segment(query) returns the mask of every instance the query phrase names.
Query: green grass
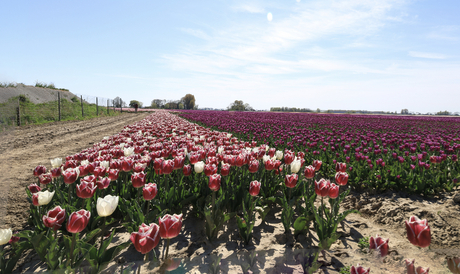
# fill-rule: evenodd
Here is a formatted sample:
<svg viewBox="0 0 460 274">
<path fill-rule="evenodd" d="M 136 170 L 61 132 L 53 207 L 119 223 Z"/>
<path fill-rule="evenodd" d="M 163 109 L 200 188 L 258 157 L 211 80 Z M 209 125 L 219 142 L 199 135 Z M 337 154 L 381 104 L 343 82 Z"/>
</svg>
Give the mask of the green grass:
<svg viewBox="0 0 460 274">
<path fill-rule="evenodd" d="M 16 107 L 19 106 L 20 112 L 21 125 L 42 124 L 57 121 L 59 121 L 58 101 L 49 102 L 37 104 L 32 103 L 26 96 L 18 96 L 9 99 L 8 102 L 0 104 L 0 130 L 2 131 L 15 123 L 17 114 Z M 110 116 L 119 115 L 119 112 L 109 108 L 109 114 L 107 114 L 107 108 L 100 106 L 98 108 L 99 116 L 96 112 L 97 108 L 95 104 L 89 104 L 83 101 L 83 117 L 82 114 L 82 109 L 80 101 L 78 99 L 69 101 L 66 99 L 61 99 L 61 121 L 80 120 L 89 119 L 100 116 Z"/>
<path fill-rule="evenodd" d="M 42 82 L 38 82 L 38 80 L 35 85 L 35 87 L 47 88 L 49 89 L 60 90 L 69 91 L 68 89 L 62 88 L 56 88 L 54 84 L 54 83 L 47 84 Z"/>
</svg>

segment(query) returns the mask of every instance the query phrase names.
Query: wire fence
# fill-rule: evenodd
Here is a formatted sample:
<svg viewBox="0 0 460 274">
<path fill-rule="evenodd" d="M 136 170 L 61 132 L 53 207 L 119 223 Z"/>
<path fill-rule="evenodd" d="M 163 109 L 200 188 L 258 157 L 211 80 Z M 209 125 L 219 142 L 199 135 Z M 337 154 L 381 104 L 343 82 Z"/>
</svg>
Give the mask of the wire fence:
<svg viewBox="0 0 460 274">
<path fill-rule="evenodd" d="M 11 98 L 6 102 L 0 104 L 0 131 L 8 131 L 11 127 L 24 125 L 39 124 L 56 121 L 79 120 L 101 116 L 108 116 L 117 115 L 122 111 L 115 109 L 113 99 L 79 94 L 73 94 L 63 91 L 56 91 L 45 100 L 41 98 L 39 102 L 33 98 L 22 95 Z"/>
</svg>

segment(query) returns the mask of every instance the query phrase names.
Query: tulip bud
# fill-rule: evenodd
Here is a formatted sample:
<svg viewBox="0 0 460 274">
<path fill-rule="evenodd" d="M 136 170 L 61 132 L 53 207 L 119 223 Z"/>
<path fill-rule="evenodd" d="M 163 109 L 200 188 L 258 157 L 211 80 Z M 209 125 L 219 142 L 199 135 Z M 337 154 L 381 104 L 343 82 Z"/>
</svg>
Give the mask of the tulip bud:
<svg viewBox="0 0 460 274">
<path fill-rule="evenodd" d="M 182 214 L 178 215 L 175 214 L 173 215 L 166 214 L 166 215 L 159 219 L 160 234 L 161 238 L 170 239 L 176 237 L 180 232 L 182 225 Z"/>
<path fill-rule="evenodd" d="M 337 173 L 338 172 L 346 172 L 346 163 L 337 162 L 335 168 Z"/>
<path fill-rule="evenodd" d="M 216 174 L 217 172 L 217 166 L 213 164 L 206 164 L 204 168 L 204 172 L 206 176 L 210 176 Z"/>
<path fill-rule="evenodd" d="M 96 182 L 97 188 L 100 189 L 104 189 L 108 188 L 108 185 L 109 187 L 111 181 L 110 178 L 106 177 L 102 177 L 104 178 L 98 178 Z"/>
<path fill-rule="evenodd" d="M 223 163 L 225 164 L 222 164 L 221 169 L 221 176 L 228 176 L 230 172 L 231 165 L 227 163 Z"/>
<path fill-rule="evenodd" d="M 62 175 L 62 171 L 61 168 L 54 168 L 49 172 L 51 172 L 51 176 L 54 178 L 60 177 Z"/>
<path fill-rule="evenodd" d="M 293 173 L 298 173 L 300 171 L 301 165 L 301 161 L 296 158 L 297 159 L 294 159 L 290 164 L 292 174 Z"/>
<path fill-rule="evenodd" d="M 248 167 L 250 173 L 256 173 L 258 171 L 259 167 L 259 161 L 257 160 L 252 160 L 254 161 L 250 161 Z"/>
<path fill-rule="evenodd" d="M 141 254 L 146 254 L 158 245 L 160 238 L 159 230 L 160 231 L 158 224 L 153 223 L 147 226 L 144 222 L 139 228 L 139 232 L 133 232 L 130 237 L 130 239 L 137 251 L 143 253 Z"/>
<path fill-rule="evenodd" d="M 447 261 L 447 265 L 449 270 L 454 274 L 460 274 L 460 257 L 456 257 L 452 258 L 448 258 Z"/>
<path fill-rule="evenodd" d="M 261 183 L 257 181 L 252 181 L 249 186 L 249 192 L 251 196 L 257 196 L 259 194 L 261 186 Z"/>
<path fill-rule="evenodd" d="M 76 185 L 76 194 L 79 198 L 83 198 L 84 199 L 93 197 L 94 193 L 97 188 L 96 184 L 93 182 L 92 181 L 90 182 L 83 180 L 82 180 L 79 182 L 81 183 Z"/>
<path fill-rule="evenodd" d="M 305 178 L 310 179 L 314 178 L 315 174 L 315 169 L 312 165 L 308 165 L 310 166 L 305 167 L 304 174 Z"/>
<path fill-rule="evenodd" d="M 350 274 L 369 274 L 370 270 L 370 268 L 367 268 L 367 269 L 363 267 L 359 264 L 356 265 L 358 266 L 352 266 L 350 270 Z"/>
<path fill-rule="evenodd" d="M 54 158 L 56 159 L 51 159 L 50 161 L 53 168 L 60 168 L 62 164 L 62 158 Z"/>
<path fill-rule="evenodd" d="M 220 189 L 221 181 L 221 175 L 219 174 L 215 174 L 210 176 L 209 177 L 209 181 L 208 185 L 211 190 L 214 191 L 218 191 Z"/>
<path fill-rule="evenodd" d="M 192 169 L 190 164 L 186 165 L 184 165 L 183 170 L 183 175 L 186 176 L 190 176 L 192 172 Z"/>
<path fill-rule="evenodd" d="M 164 160 L 162 163 L 162 173 L 165 174 L 171 174 L 174 168 L 174 160 Z"/>
<path fill-rule="evenodd" d="M 285 179 L 285 183 L 286 187 L 290 188 L 294 188 L 296 186 L 298 179 L 298 175 L 294 173 L 295 174 L 287 175 L 286 175 Z"/>
<path fill-rule="evenodd" d="M 97 202 L 96 208 L 99 216 L 104 217 L 109 216 L 116 210 L 119 200 L 119 196 L 118 196 L 107 195 L 103 198 L 98 197 Z"/>
<path fill-rule="evenodd" d="M 42 219 L 45 226 L 49 228 L 53 228 L 54 231 L 57 231 L 62 225 L 65 219 L 66 211 L 59 206 L 56 206 L 55 208 L 49 211 L 48 211 L 46 215 L 43 215 Z"/>
<path fill-rule="evenodd" d="M 329 187 L 328 196 L 332 199 L 334 199 L 338 197 L 339 193 L 339 186 L 333 183 L 331 183 Z"/>
<path fill-rule="evenodd" d="M 318 160 L 314 160 L 312 164 L 315 168 L 315 171 L 319 171 L 320 167 L 321 169 L 322 161 Z"/>
<path fill-rule="evenodd" d="M 335 179 L 336 183 L 343 186 L 347 184 L 348 178 L 348 174 L 345 172 L 337 172 L 335 176 Z"/>
<path fill-rule="evenodd" d="M 10 240 L 8 242 L 9 244 L 13 244 L 18 242 L 20 239 L 20 237 L 16 236 L 12 236 Z M 17 231 L 14 233 L 16 234 L 19 232 Z"/>
<path fill-rule="evenodd" d="M 144 200 L 149 201 L 153 199 L 154 199 L 157 194 L 158 190 L 157 189 L 157 185 L 154 183 L 148 183 L 150 184 L 145 184 L 143 188 L 143 196 Z"/>
<path fill-rule="evenodd" d="M 283 152 L 278 150 L 278 151 L 275 152 L 275 156 L 277 160 L 281 160 L 283 157 Z"/>
<path fill-rule="evenodd" d="M 194 164 L 194 169 L 196 173 L 202 173 L 204 169 L 205 163 L 203 161 L 199 161 Z"/>
<path fill-rule="evenodd" d="M 386 239 L 386 240 L 382 238 L 377 234 L 375 238 L 371 236 L 369 240 L 370 249 L 378 251 L 381 257 L 385 257 L 388 253 L 389 249 L 389 244 L 388 246 L 389 239 Z"/>
<path fill-rule="evenodd" d="M 319 180 L 321 181 L 315 181 L 315 193 L 319 196 L 324 197 L 328 196 L 330 185 L 330 181 L 323 178 Z"/>
<path fill-rule="evenodd" d="M 36 166 L 33 172 L 33 175 L 37 177 L 45 173 L 46 173 L 46 167 L 42 165 L 38 165 L 37 168 Z"/>
<path fill-rule="evenodd" d="M 131 179 L 133 187 L 138 188 L 143 187 L 145 184 L 146 177 L 144 172 L 139 172 L 141 173 L 133 173 L 131 177 Z"/>
<path fill-rule="evenodd" d="M 70 169 L 66 169 L 62 174 L 64 182 L 64 183 L 69 184 L 71 184 L 75 182 L 79 176 L 79 170 L 76 168 L 68 168 Z"/>
<path fill-rule="evenodd" d="M 3 245 L 8 243 L 12 237 L 12 232 L 11 228 L 7 228 L 9 229 L 0 229 L 0 245 Z"/>
<path fill-rule="evenodd" d="M 37 193 L 37 192 L 41 191 L 41 189 L 37 184 L 33 183 L 34 184 L 30 184 L 28 187 L 29 191 L 33 194 Z"/>
<path fill-rule="evenodd" d="M 73 233 L 78 233 L 85 229 L 88 224 L 91 214 L 90 212 L 83 209 L 80 210 L 72 213 L 69 217 L 66 227 L 68 232 Z"/>
<path fill-rule="evenodd" d="M 52 199 L 54 195 L 55 191 L 51 192 L 50 192 L 47 190 L 42 192 L 41 191 L 34 194 L 33 193 L 32 200 L 34 205 L 37 206 L 47 205 Z"/>
<path fill-rule="evenodd" d="M 430 228 L 428 224 L 426 219 L 422 220 L 420 220 L 417 216 L 414 216 L 410 217 L 409 221 L 405 221 L 407 236 L 410 242 L 414 245 L 420 247 L 426 247 L 430 245 L 431 241 L 431 235 Z"/>
</svg>

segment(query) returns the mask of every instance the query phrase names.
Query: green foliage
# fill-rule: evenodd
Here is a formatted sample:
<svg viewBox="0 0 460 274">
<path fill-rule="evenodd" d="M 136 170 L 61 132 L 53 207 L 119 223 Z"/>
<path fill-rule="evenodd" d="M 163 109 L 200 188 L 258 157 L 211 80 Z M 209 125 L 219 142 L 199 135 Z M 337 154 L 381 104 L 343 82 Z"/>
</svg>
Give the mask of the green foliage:
<svg viewBox="0 0 460 274">
<path fill-rule="evenodd" d="M 14 82 L 0 82 L 0 88 L 6 88 L 10 87 L 15 88 L 19 85 L 18 84 Z"/>
<path fill-rule="evenodd" d="M 350 274 L 351 268 L 351 266 L 345 266 L 341 268 L 340 267 L 340 272 L 338 273 L 343 274 Z"/>
<path fill-rule="evenodd" d="M 142 102 L 135 100 L 131 100 L 129 104 L 129 106 L 134 108 L 137 103 L 137 106 L 140 108 L 142 108 L 143 104 Z"/>
<path fill-rule="evenodd" d="M 370 237 L 368 236 L 366 237 L 360 238 L 358 244 L 358 246 L 361 252 L 366 253 L 369 251 L 370 243 L 369 244 L 369 239 Z"/>
<path fill-rule="evenodd" d="M 235 100 L 232 104 L 231 103 L 227 109 L 231 111 L 254 111 L 254 109 L 247 103 L 245 103 L 241 100 Z"/>
</svg>

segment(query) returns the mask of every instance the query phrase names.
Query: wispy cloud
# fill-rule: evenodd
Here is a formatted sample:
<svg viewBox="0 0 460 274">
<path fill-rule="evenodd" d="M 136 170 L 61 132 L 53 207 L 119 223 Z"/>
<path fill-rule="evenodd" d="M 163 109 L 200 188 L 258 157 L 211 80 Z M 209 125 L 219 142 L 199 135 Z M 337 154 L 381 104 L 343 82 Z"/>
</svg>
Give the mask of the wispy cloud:
<svg viewBox="0 0 460 274">
<path fill-rule="evenodd" d="M 428 38 L 433 39 L 443 40 L 450 41 L 456 41 L 460 40 L 460 26 L 454 25 L 450 25 L 446 26 L 438 26 L 434 27 L 432 31 L 430 31 L 427 35 Z"/>
<path fill-rule="evenodd" d="M 420 58 L 435 59 L 446 59 L 447 57 L 446 55 L 437 53 L 420 52 L 416 51 L 409 51 L 409 56 L 414 57 Z"/>
<path fill-rule="evenodd" d="M 201 30 L 197 29 L 185 28 L 181 28 L 180 30 L 188 34 L 196 37 L 201 39 L 208 40 L 210 39 L 210 36 L 206 34 L 206 33 Z"/>
<path fill-rule="evenodd" d="M 248 3 L 239 5 L 233 7 L 233 10 L 241 12 L 258 13 L 264 13 L 266 12 L 264 8 L 261 7 L 254 4 L 246 4 Z"/>
</svg>

